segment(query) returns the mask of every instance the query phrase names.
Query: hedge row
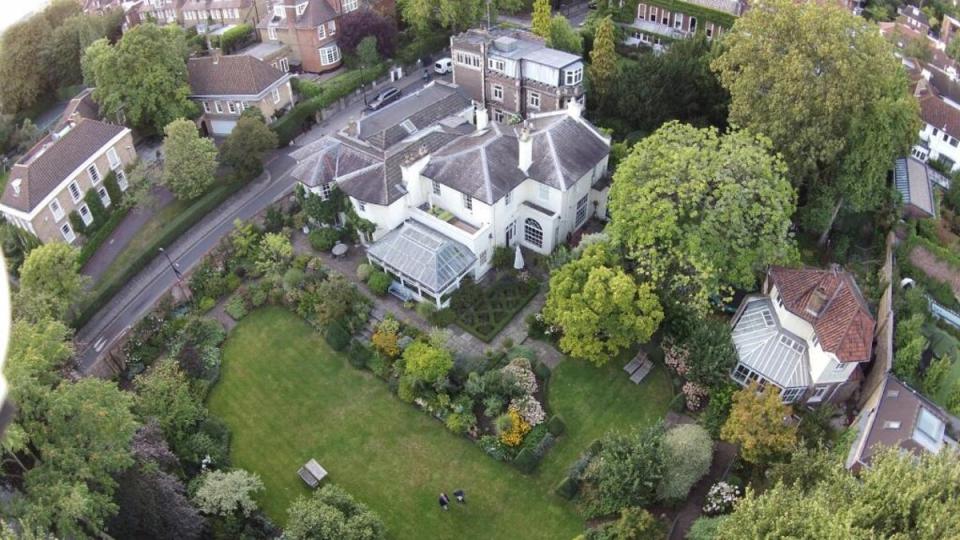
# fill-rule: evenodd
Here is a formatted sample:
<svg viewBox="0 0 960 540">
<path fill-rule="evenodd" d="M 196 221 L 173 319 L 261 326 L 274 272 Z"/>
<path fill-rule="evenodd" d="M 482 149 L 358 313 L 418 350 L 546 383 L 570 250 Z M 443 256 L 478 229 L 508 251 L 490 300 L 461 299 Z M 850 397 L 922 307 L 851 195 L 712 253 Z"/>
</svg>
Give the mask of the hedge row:
<svg viewBox="0 0 960 540">
<path fill-rule="evenodd" d="M 286 146 L 307 127 L 315 114 L 355 91 L 364 83 L 370 83 L 386 71 L 386 64 L 380 64 L 363 70 L 353 70 L 333 78 L 321 84 L 303 80 L 297 80 L 296 86 L 298 90 L 306 99 L 295 106 L 286 114 L 270 126 L 277 133 L 281 147 Z"/>
<path fill-rule="evenodd" d="M 221 36 L 211 36 L 210 41 L 213 47 L 218 47 L 222 49 L 223 54 L 229 54 L 251 42 L 254 36 L 254 28 L 249 24 L 241 24 L 226 31 Z"/>
<path fill-rule="evenodd" d="M 106 283 L 98 283 L 97 293 L 89 298 L 72 320 L 72 326 L 77 329 L 81 328 L 115 295 L 156 257 L 159 248 L 168 246 L 243 186 L 243 182 L 231 182 L 221 184 L 196 200 L 192 205 L 167 224 L 154 239 L 125 270 Z"/>
</svg>

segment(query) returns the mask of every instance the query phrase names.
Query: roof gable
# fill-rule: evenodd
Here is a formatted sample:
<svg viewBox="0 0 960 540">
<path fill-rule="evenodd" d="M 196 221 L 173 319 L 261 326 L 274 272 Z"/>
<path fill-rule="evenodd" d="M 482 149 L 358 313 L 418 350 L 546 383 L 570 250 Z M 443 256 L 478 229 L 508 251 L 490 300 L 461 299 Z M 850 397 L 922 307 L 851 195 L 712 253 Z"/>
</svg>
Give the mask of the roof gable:
<svg viewBox="0 0 960 540">
<path fill-rule="evenodd" d="M 258 95 L 285 77 L 283 73 L 259 59 L 248 55 L 233 55 L 229 56 L 192 58 L 188 62 L 188 74 L 192 95 L 197 96 L 238 95 Z"/>
<path fill-rule="evenodd" d="M 853 277 L 837 265 L 828 269 L 771 267 L 768 274 L 779 292 L 786 309 L 812 325 L 823 349 L 836 355 L 841 362 L 867 362 L 871 357 L 875 322 Z"/>
</svg>

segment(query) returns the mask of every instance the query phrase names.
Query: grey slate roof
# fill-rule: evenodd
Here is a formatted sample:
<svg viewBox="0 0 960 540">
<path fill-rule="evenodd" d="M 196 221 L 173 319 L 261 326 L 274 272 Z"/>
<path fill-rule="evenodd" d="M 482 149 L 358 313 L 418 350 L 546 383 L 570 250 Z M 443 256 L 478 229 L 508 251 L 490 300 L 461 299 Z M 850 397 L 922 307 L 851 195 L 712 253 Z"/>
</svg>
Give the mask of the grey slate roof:
<svg viewBox="0 0 960 540">
<path fill-rule="evenodd" d="M 51 134 L 45 137 L 19 162 L 13 166 L 9 174 L 9 180 L 0 200 L 0 204 L 26 212 L 30 212 L 70 174 L 111 140 L 127 129 L 122 126 L 106 123 L 91 119 L 81 118 L 72 129 L 56 141 Z M 14 195 L 13 182 L 20 179 L 20 195 Z M 100 171 L 105 175 L 107 171 Z"/>
<path fill-rule="evenodd" d="M 190 58 L 187 65 L 189 81 L 192 95 L 199 96 L 238 95 L 258 95 L 285 76 L 283 73 L 256 57 L 245 55 L 220 56 L 216 62 L 214 57 Z"/>
<path fill-rule="evenodd" d="M 787 331 L 781 326 L 770 300 L 765 297 L 756 297 L 743 300 L 748 303 L 732 332 L 732 337 L 740 362 L 782 388 L 808 387 L 811 383 L 806 347 L 804 340 Z"/>
<path fill-rule="evenodd" d="M 896 188 L 900 192 L 904 204 L 911 204 L 931 217 L 936 215 L 936 204 L 934 198 L 932 181 L 929 167 L 925 164 L 912 157 L 897 159 L 894 170 L 894 179 Z"/>
<path fill-rule="evenodd" d="M 471 101 L 456 89 L 445 85 L 433 84 L 413 94 L 405 96 L 384 108 L 362 118 L 358 123 L 358 138 L 382 149 L 387 149 L 418 131 L 423 130 L 445 118 L 464 112 L 471 107 Z M 413 131 L 407 128 L 412 127 Z"/>
<path fill-rule="evenodd" d="M 531 120 L 531 125 L 534 144 L 533 151 L 533 162 L 529 171 L 530 177 L 557 189 L 565 190 L 588 172 L 609 153 L 609 146 L 596 129 L 585 120 L 578 120 L 564 114 Z"/>
<path fill-rule="evenodd" d="M 439 294 L 472 268 L 477 259 L 466 246 L 419 223 L 409 220 L 366 249 L 370 257 L 393 270 L 399 271 L 404 277 L 415 281 L 434 294 Z"/>
</svg>

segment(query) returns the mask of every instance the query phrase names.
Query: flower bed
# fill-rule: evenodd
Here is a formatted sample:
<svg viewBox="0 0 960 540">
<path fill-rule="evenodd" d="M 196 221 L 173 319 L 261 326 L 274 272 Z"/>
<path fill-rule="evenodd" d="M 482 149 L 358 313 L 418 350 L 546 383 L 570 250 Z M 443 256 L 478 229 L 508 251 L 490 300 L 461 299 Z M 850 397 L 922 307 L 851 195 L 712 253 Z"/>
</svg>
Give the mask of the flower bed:
<svg viewBox="0 0 960 540">
<path fill-rule="evenodd" d="M 496 336 L 513 318 L 539 291 L 540 283 L 525 273 L 518 276 L 504 275 L 489 287 L 484 287 L 465 280 L 451 299 L 451 307 L 456 316 L 455 322 L 462 328 L 484 342 L 490 343 Z"/>
</svg>

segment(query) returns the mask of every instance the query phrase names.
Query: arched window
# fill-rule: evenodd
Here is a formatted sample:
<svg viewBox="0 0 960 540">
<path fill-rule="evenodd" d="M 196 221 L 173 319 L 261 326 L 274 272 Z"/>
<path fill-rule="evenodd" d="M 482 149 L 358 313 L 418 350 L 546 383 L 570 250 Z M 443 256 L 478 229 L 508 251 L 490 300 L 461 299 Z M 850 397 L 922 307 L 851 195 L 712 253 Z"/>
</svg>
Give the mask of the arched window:
<svg viewBox="0 0 960 540">
<path fill-rule="evenodd" d="M 539 247 L 543 247 L 543 233 L 542 228 L 538 222 L 532 218 L 527 218 L 525 222 L 524 233 L 525 241 L 530 244 Z"/>
</svg>

